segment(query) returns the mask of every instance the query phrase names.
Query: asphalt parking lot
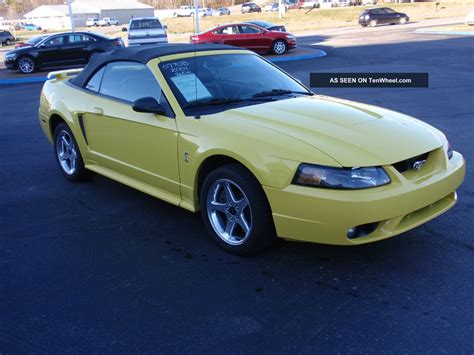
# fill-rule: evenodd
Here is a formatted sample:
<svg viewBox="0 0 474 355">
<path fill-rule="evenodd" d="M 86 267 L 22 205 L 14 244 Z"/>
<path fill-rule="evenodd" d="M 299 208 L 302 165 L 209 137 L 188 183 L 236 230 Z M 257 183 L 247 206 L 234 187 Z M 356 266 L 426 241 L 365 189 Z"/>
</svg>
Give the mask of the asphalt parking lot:
<svg viewBox="0 0 474 355">
<path fill-rule="evenodd" d="M 62 177 L 54 160 L 52 149 L 39 128 L 36 114 L 41 84 L 0 86 L 1 237 L 0 243 L 0 354 L 87 352 L 101 353 L 176 352 L 222 353 L 273 353 L 277 352 L 326 353 L 443 353 L 472 354 L 474 350 L 474 251 L 473 228 L 474 195 L 473 160 L 474 75 L 473 71 L 474 38 L 419 35 L 405 29 L 394 29 L 392 34 L 381 27 L 377 40 L 360 32 L 323 34 L 299 39 L 302 45 L 323 49 L 329 54 L 326 58 L 278 64 L 307 84 L 310 71 L 422 71 L 430 74 L 430 88 L 412 89 L 313 89 L 318 92 L 382 106 L 412 115 L 444 130 L 455 149 L 463 153 L 467 161 L 467 178 L 458 192 L 460 201 L 452 210 L 427 224 L 402 235 L 378 243 L 348 248 L 281 241 L 269 251 L 250 258 L 234 257 L 218 249 L 206 234 L 200 217 L 100 176 L 87 183 L 71 184 Z"/>
</svg>

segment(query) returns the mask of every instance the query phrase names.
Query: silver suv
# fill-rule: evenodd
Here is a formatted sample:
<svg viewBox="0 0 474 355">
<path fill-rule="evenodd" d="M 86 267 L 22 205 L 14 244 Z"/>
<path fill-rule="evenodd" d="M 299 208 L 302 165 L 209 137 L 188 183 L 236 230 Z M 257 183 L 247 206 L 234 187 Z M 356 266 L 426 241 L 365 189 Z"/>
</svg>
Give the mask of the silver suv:
<svg viewBox="0 0 474 355">
<path fill-rule="evenodd" d="M 158 18 L 152 17 L 145 17 L 141 18 L 135 18 L 131 19 L 127 28 L 122 29 L 128 32 L 128 44 L 131 45 L 147 44 L 162 43 L 168 43 L 167 32 L 167 27 L 162 25 Z"/>
</svg>

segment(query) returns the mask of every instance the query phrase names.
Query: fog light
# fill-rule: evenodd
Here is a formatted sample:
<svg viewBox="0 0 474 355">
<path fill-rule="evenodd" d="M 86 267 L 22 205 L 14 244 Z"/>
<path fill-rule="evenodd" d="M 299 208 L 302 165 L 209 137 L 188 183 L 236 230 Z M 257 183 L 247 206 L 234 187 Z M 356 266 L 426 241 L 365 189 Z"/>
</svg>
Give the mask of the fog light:
<svg viewBox="0 0 474 355">
<path fill-rule="evenodd" d="M 376 230 L 378 226 L 379 222 L 375 222 L 373 223 L 365 224 L 353 227 L 348 230 L 347 234 L 347 238 L 349 239 L 353 239 L 366 236 L 370 234 Z"/>
</svg>

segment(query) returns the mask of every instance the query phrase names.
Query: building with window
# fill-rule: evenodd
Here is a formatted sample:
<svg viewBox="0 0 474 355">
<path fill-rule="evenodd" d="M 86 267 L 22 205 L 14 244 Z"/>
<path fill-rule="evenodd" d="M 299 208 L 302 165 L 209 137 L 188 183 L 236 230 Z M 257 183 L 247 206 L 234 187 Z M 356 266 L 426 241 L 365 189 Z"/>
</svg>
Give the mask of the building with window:
<svg viewBox="0 0 474 355">
<path fill-rule="evenodd" d="M 117 0 L 113 1 L 107 0 L 103 1 L 93 0 L 77 0 L 71 3 L 75 26 L 80 27 L 85 27 L 87 18 L 96 18 L 101 19 L 105 17 L 111 17 L 115 18 L 122 24 L 126 24 L 132 17 L 143 17 L 154 16 L 154 8 L 148 5 L 132 0 Z M 40 26 L 44 29 L 70 29 L 70 23 L 68 5 L 43 5 L 24 15 L 25 21 Z"/>
</svg>

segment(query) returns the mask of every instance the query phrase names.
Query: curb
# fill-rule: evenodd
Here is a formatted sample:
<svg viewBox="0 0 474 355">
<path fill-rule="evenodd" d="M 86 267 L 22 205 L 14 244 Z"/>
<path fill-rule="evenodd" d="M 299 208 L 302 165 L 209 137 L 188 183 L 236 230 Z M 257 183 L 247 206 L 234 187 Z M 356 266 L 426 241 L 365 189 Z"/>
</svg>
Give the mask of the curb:
<svg viewBox="0 0 474 355">
<path fill-rule="evenodd" d="M 320 50 L 316 50 L 315 48 L 314 53 L 313 53 L 298 55 L 293 56 L 289 57 L 278 57 L 267 59 L 270 61 L 275 63 L 276 62 L 296 61 L 300 60 L 313 59 L 323 57 L 327 55 L 326 51 Z"/>
<path fill-rule="evenodd" d="M 314 53 L 305 54 L 292 56 L 288 57 L 279 57 L 269 58 L 268 60 L 273 63 L 278 62 L 283 62 L 303 60 L 312 59 L 323 57 L 327 55 L 326 51 L 320 50 L 314 50 Z M 48 78 L 45 76 L 36 76 L 38 77 L 24 78 L 0 79 L 0 85 L 24 84 L 31 83 L 38 83 L 45 82 Z"/>
<path fill-rule="evenodd" d="M 430 34 L 450 35 L 461 35 L 474 36 L 474 32 L 464 31 L 450 31 L 434 30 L 422 29 L 419 29 L 415 30 L 415 33 Z"/>
<path fill-rule="evenodd" d="M 47 78 L 46 76 L 37 76 L 39 77 L 24 78 L 4 79 L 0 79 L 0 85 L 20 84 L 35 83 L 44 82 L 48 79 Z"/>
</svg>

